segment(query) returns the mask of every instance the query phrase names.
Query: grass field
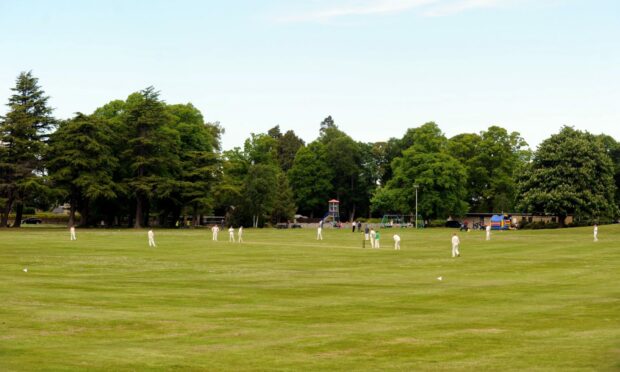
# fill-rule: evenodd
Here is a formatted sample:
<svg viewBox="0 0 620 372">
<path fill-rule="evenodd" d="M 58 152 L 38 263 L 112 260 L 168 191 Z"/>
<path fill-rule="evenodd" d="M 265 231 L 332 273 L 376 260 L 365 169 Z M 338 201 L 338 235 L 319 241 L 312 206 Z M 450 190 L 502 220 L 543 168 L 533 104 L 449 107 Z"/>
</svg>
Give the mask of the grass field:
<svg viewBox="0 0 620 372">
<path fill-rule="evenodd" d="M 257 370 L 620 370 L 620 226 L 600 226 L 600 242 L 592 243 L 591 228 L 506 232 L 494 232 L 492 242 L 484 241 L 484 232 L 461 233 L 461 258 L 450 259 L 450 238 L 453 231 L 448 229 L 398 230 L 403 239 L 401 252 L 392 250 L 391 230 L 382 231 L 382 249 L 362 248 L 361 234 L 327 229 L 324 241 L 315 241 L 315 230 L 245 230 L 245 244 L 229 244 L 226 231 L 220 234 L 220 242 L 212 242 L 208 230 L 156 230 L 157 249 L 148 249 L 145 230 L 78 230 L 78 241 L 70 242 L 66 229 L 42 229 L 0 230 L 0 370 Z"/>
</svg>

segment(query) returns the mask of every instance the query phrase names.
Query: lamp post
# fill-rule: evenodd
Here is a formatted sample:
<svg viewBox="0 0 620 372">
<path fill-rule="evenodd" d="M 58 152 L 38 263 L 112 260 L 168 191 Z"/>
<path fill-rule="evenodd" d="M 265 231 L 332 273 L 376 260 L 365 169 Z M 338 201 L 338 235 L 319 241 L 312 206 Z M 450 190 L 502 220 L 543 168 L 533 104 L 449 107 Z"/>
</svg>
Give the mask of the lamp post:
<svg viewBox="0 0 620 372">
<path fill-rule="evenodd" d="M 414 184 L 415 192 L 415 227 L 417 230 L 418 226 L 418 189 L 419 185 L 418 184 Z"/>
</svg>

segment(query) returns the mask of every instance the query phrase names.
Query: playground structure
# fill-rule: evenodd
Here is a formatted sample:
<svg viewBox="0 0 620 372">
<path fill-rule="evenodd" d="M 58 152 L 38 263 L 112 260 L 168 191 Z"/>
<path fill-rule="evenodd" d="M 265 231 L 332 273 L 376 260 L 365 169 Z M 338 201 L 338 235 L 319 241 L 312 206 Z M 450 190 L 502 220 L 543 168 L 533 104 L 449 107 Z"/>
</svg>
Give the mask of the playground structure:
<svg viewBox="0 0 620 372">
<path fill-rule="evenodd" d="M 335 199 L 332 199 L 328 201 L 328 212 L 324 215 L 323 219 L 322 217 L 323 222 L 328 222 L 331 218 L 331 222 L 336 223 L 340 222 L 339 209 L 339 201 Z"/>
<path fill-rule="evenodd" d="M 494 230 L 507 230 L 510 228 L 511 224 L 511 216 L 500 214 L 502 215 L 493 215 L 491 218 L 491 229 Z"/>
</svg>

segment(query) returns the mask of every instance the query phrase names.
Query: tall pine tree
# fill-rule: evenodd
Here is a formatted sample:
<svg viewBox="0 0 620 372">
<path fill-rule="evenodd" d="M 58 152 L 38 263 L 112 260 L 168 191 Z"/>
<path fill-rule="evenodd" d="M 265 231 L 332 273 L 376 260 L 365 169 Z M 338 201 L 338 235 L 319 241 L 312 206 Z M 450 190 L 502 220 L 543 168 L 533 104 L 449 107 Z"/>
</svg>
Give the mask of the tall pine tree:
<svg viewBox="0 0 620 372">
<path fill-rule="evenodd" d="M 33 76 L 31 72 L 22 72 L 18 77 L 8 104 L 9 110 L 5 117 L 0 118 L 0 145 L 3 149 L 0 153 L 0 192 L 5 199 L 4 205 L 1 212 L 0 227 L 7 227 L 9 215 L 15 206 L 16 213 L 14 227 L 20 226 L 24 204 L 29 198 L 43 191 L 46 187 L 41 177 L 44 173 L 43 157 L 46 150 L 48 137 L 55 124 L 51 109 L 48 105 L 48 97 L 38 84 L 38 79 Z"/>
</svg>

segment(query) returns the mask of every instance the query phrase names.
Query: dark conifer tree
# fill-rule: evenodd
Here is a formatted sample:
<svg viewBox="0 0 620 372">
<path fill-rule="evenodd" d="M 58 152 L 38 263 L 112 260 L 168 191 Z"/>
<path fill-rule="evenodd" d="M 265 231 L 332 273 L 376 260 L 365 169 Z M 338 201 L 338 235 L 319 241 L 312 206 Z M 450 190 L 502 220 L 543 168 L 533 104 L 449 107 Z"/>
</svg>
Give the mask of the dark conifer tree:
<svg viewBox="0 0 620 372">
<path fill-rule="evenodd" d="M 7 227 L 9 215 L 15 206 L 16 215 L 14 227 L 20 226 L 24 204 L 30 197 L 45 192 L 48 185 L 43 181 L 44 169 L 43 158 L 46 150 L 48 137 L 55 124 L 55 120 L 52 116 L 52 109 L 48 105 L 48 97 L 38 84 L 38 79 L 33 76 L 31 72 L 22 72 L 18 77 L 8 104 L 9 110 L 5 117 L 0 118 L 0 142 L 2 149 L 0 153 L 0 192 L 5 199 L 0 220 L 0 227 Z"/>
</svg>

